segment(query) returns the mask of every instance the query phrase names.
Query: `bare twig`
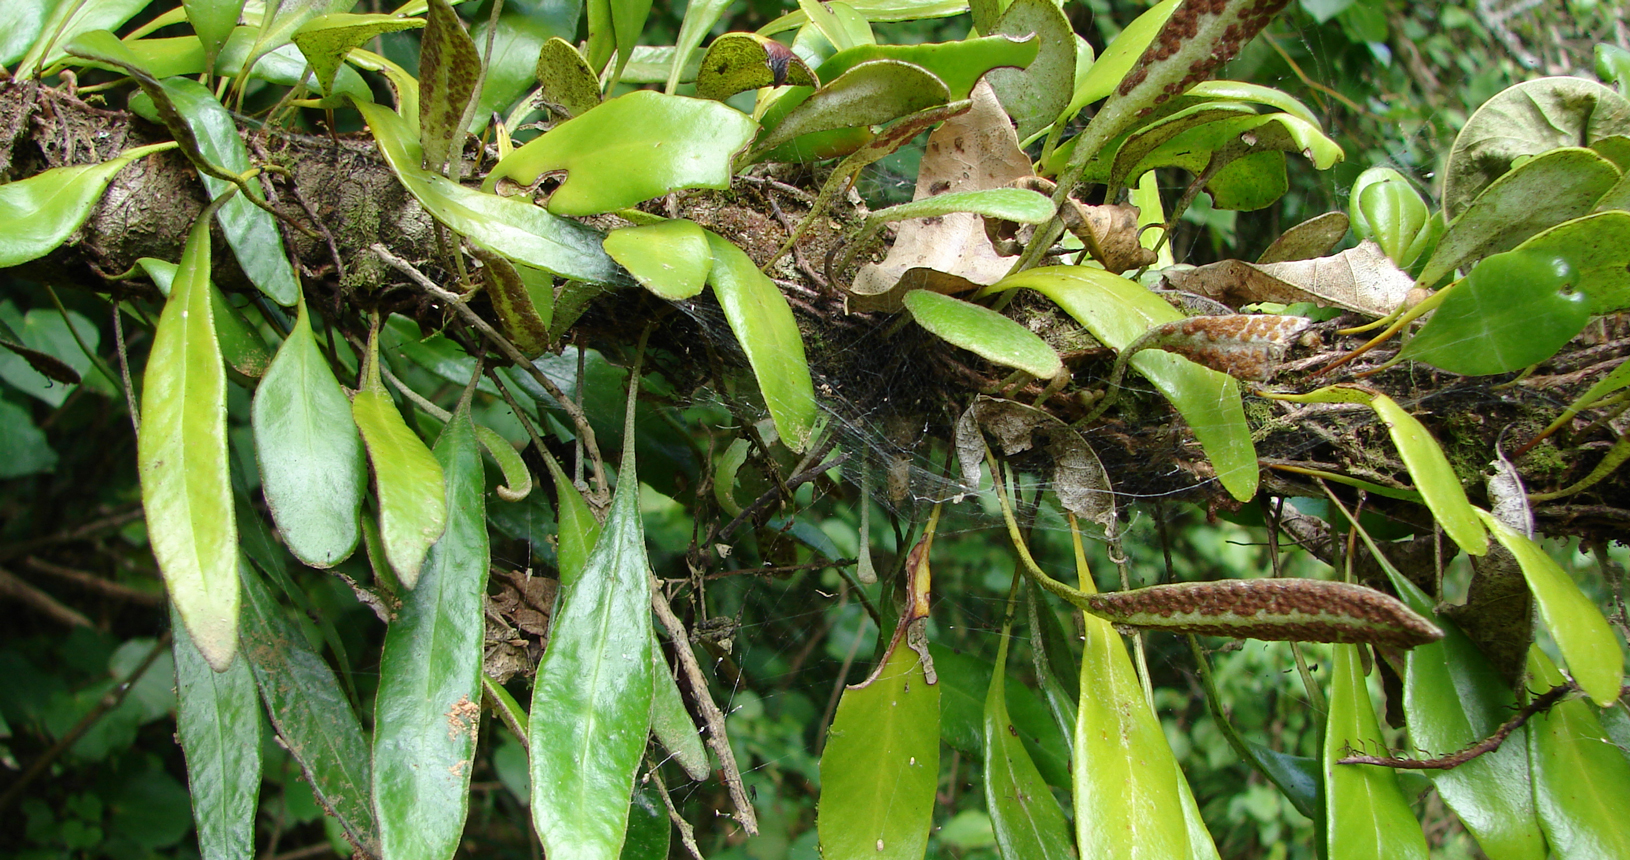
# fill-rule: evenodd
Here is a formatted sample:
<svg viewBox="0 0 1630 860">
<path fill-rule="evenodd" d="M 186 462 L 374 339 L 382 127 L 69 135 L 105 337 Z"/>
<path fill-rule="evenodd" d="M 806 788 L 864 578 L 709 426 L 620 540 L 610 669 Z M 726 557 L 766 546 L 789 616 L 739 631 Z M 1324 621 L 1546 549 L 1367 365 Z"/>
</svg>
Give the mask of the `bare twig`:
<svg viewBox="0 0 1630 860">
<path fill-rule="evenodd" d="M 742 523 L 778 498 L 782 496 L 782 488 L 778 486 L 766 491 L 731 521 L 722 528 L 705 543 L 728 539 Z M 828 471 L 841 465 L 848 460 L 850 454 L 844 453 L 813 467 L 793 475 L 785 483 L 789 498 L 792 490 Z"/>
<path fill-rule="evenodd" d="M 8 596 L 33 607 L 54 620 L 71 627 L 77 626 L 92 627 L 92 622 L 81 613 L 61 603 L 49 594 L 28 583 L 6 570 L 0 568 L 0 596 Z"/>
<path fill-rule="evenodd" d="M 674 805 L 669 792 L 662 779 L 658 767 L 651 766 L 648 771 L 649 777 L 655 785 L 663 801 L 672 822 L 679 829 L 681 840 L 691 857 L 697 860 L 703 860 L 703 856 L 695 840 L 694 829 L 689 822 L 682 817 Z"/>
<path fill-rule="evenodd" d="M 1427 770 L 1446 770 L 1466 763 L 1480 756 L 1497 750 L 1508 737 L 1535 715 L 1549 709 L 1577 688 L 1571 684 L 1560 684 L 1533 700 L 1487 738 L 1451 755 L 1430 759 L 1416 759 L 1362 755 L 1350 755 L 1338 760 L 1337 764 L 1365 764 L 1404 769 Z"/>
<path fill-rule="evenodd" d="M 31 556 L 23 562 L 27 567 L 40 572 L 52 575 L 111 597 L 145 605 L 164 605 L 165 599 L 163 594 L 142 591 L 104 578 L 91 573 L 59 565 Z"/>
<path fill-rule="evenodd" d="M 652 577 L 652 603 L 654 611 L 675 645 L 674 650 L 694 694 L 697 706 L 707 726 L 706 740 L 719 760 L 724 780 L 736 809 L 736 819 L 749 835 L 758 835 L 758 823 L 727 736 L 724 716 L 710 696 L 708 684 L 691 649 L 689 634 L 664 597 L 654 577 Z"/>
</svg>

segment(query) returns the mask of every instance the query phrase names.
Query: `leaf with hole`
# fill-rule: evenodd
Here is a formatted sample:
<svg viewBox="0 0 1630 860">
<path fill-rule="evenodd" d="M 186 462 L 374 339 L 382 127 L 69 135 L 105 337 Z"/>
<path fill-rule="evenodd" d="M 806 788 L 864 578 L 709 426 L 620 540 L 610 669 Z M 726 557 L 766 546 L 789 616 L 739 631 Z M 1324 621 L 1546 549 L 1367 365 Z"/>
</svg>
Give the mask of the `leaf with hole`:
<svg viewBox="0 0 1630 860">
<path fill-rule="evenodd" d="M 725 33 L 714 40 L 705 54 L 698 69 L 695 83 L 697 96 L 704 99 L 723 100 L 739 92 L 766 87 L 792 86 L 819 87 L 819 81 L 804 62 L 785 45 L 755 33 Z"/>
<path fill-rule="evenodd" d="M 347 399 L 313 335 L 308 311 L 302 296 L 295 325 L 279 349 L 256 392 L 250 413 L 255 434 L 257 461 L 268 506 L 289 551 L 310 567 L 329 568 L 349 557 L 357 543 L 360 506 L 367 487 L 367 471 L 361 439 Z"/>
</svg>

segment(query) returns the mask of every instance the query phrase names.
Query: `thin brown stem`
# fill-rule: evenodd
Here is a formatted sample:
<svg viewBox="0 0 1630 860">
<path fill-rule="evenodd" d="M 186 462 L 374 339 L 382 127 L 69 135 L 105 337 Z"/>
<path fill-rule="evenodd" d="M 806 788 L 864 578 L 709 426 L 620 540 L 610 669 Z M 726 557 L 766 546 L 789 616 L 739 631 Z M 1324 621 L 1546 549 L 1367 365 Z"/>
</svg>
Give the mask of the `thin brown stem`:
<svg viewBox="0 0 1630 860">
<path fill-rule="evenodd" d="M 1576 689 L 1573 684 L 1559 684 L 1533 700 L 1487 738 L 1448 756 L 1429 759 L 1416 759 L 1384 756 L 1350 755 L 1338 760 L 1337 764 L 1364 764 L 1412 770 L 1447 770 L 1471 761 L 1480 756 L 1497 750 L 1507 738 L 1535 715 L 1548 710 Z"/>
</svg>

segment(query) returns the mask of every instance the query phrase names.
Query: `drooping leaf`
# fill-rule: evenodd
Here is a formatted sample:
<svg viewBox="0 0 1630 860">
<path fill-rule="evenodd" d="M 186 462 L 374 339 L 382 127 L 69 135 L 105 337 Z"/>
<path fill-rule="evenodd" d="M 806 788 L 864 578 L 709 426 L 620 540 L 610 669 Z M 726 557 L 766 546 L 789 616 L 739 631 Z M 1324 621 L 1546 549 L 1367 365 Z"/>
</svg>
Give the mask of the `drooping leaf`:
<svg viewBox="0 0 1630 860">
<path fill-rule="evenodd" d="M 315 76 L 324 95 L 333 94 L 335 76 L 351 51 L 380 35 L 425 26 L 425 19 L 383 14 L 336 13 L 316 17 L 302 25 L 292 36 L 293 42 L 311 65 Z"/>
<path fill-rule="evenodd" d="M 1016 321 L 988 308 L 927 290 L 915 290 L 905 295 L 904 304 L 917 322 L 940 338 L 998 364 L 1019 369 L 1039 379 L 1051 379 L 1064 368 L 1057 352 L 1037 335 Z"/>
<path fill-rule="evenodd" d="M 402 595 L 402 605 L 388 627 L 379 666 L 380 684 L 374 708 L 373 793 L 384 856 L 452 858 L 463 835 L 477 735 L 480 727 L 481 675 L 485 624 L 482 608 L 490 559 L 484 499 L 485 475 L 467 399 L 448 421 L 434 450 L 445 477 L 446 530 L 430 550 L 416 588 Z"/>
<path fill-rule="evenodd" d="M 1588 299 L 1579 288 L 1579 275 L 1567 259 L 1553 254 L 1512 251 L 1483 258 L 1466 278 L 1458 284 L 1433 313 L 1424 327 L 1406 343 L 1399 355 L 1467 376 L 1498 374 L 1518 370 L 1547 359 L 1581 332 L 1590 318 Z"/>
<path fill-rule="evenodd" d="M 238 22 L 246 0 L 184 0 L 183 5 L 189 22 L 203 45 L 207 61 L 212 61 L 232 33 Z"/>
<path fill-rule="evenodd" d="M 628 270 L 641 285 L 662 298 L 673 300 L 690 298 L 703 291 L 713 264 L 713 253 L 704 230 L 694 222 L 683 219 L 671 219 L 656 224 L 619 228 L 608 233 L 603 244 L 607 253 Z"/>
<path fill-rule="evenodd" d="M 624 280 L 616 265 L 600 248 L 601 234 L 575 221 L 553 217 L 548 211 L 525 202 L 486 194 L 432 174 L 419 167 L 421 154 L 404 119 L 384 107 L 358 102 L 357 107 L 363 113 L 387 162 L 409 191 L 435 217 L 453 230 L 515 261 L 565 277 L 596 283 L 616 283 Z"/>
<path fill-rule="evenodd" d="M 255 855 L 255 820 L 260 782 L 262 733 L 260 703 L 247 660 L 234 660 L 226 672 L 216 673 L 188 637 L 184 625 L 172 608 L 177 694 L 177 736 L 186 755 L 187 775 L 201 855 L 207 860 L 247 860 Z"/>
<path fill-rule="evenodd" d="M 1074 856 L 1069 830 L 1060 807 L 1019 739 L 1017 730 L 1011 723 L 1006 704 L 1005 687 L 1008 637 L 1004 635 L 999 646 L 994 673 L 987 694 L 984 716 L 985 778 L 986 802 L 998 845 L 1004 858 L 1034 858 L 1038 860 L 1068 860 Z"/>
<path fill-rule="evenodd" d="M 206 208 L 189 233 L 171 295 L 161 316 L 143 377 L 142 420 L 138 438 L 138 463 L 149 538 L 168 591 L 195 645 L 217 672 L 228 669 L 237 647 L 239 592 L 237 572 L 237 532 L 234 520 L 226 441 L 226 378 L 210 310 L 210 208 Z"/>
<path fill-rule="evenodd" d="M 250 415 L 255 433 L 257 461 L 268 506 L 288 549 L 306 565 L 328 569 L 348 557 L 357 544 L 359 512 L 368 481 L 363 449 L 350 404 L 315 340 L 302 295 L 297 319 L 256 391 Z"/>
<path fill-rule="evenodd" d="M 940 685 L 928 683 L 920 655 L 897 637 L 878 672 L 865 684 L 844 689 L 820 760 L 821 794 L 816 816 L 822 856 L 887 860 L 920 860 L 926 847 L 939 772 Z"/>
<path fill-rule="evenodd" d="M 692 780 L 705 781 L 711 772 L 707 753 L 696 726 L 687 710 L 673 673 L 663 660 L 658 649 L 653 649 L 653 693 L 651 719 L 653 735 Z"/>
<path fill-rule="evenodd" d="M 1139 352 L 1129 362 L 1165 396 L 1189 423 L 1225 487 L 1237 500 L 1253 497 L 1259 477 L 1255 451 L 1245 419 L 1237 381 L 1170 353 Z M 1181 313 L 1136 283 L 1099 269 L 1059 266 L 1025 271 L 1003 280 L 992 289 L 1003 290 L 1024 287 L 1034 289 L 1056 302 L 1103 343 L 1118 350 L 1123 349 L 1152 326 L 1183 318 Z"/>
<path fill-rule="evenodd" d="M 683 188 L 728 188 L 731 155 L 746 144 L 757 127 L 750 118 L 731 107 L 712 101 L 669 96 L 642 90 L 612 99 L 560 125 L 505 157 L 488 175 L 483 188 L 492 189 L 503 178 L 528 186 L 546 171 L 566 171 L 567 177 L 549 199 L 548 211 L 561 215 L 588 215 L 625 207 Z"/>
<path fill-rule="evenodd" d="M 69 310 L 65 316 L 55 308 L 39 307 L 18 316 L 9 301 L 0 305 L 0 321 L 10 318 L 3 337 L 9 353 L 0 353 L 0 378 L 24 392 L 55 408 L 62 406 L 73 390 L 70 386 L 84 384 L 110 395 L 116 390 L 92 359 L 100 343 L 100 332 L 95 324 L 76 311 Z"/>
<path fill-rule="evenodd" d="M 371 331 L 358 391 L 351 401 L 352 416 L 362 436 L 374 474 L 374 488 L 379 507 L 380 534 L 389 563 L 404 588 L 414 589 L 429 547 L 442 535 L 447 522 L 442 469 L 430 450 L 408 426 L 382 382 L 378 365 L 378 330 Z"/>
<path fill-rule="evenodd" d="M 369 799 L 370 771 L 369 743 L 330 666 L 306 644 L 305 634 L 294 625 L 247 564 L 241 562 L 241 578 L 244 594 L 244 651 L 274 728 L 303 772 L 319 802 L 363 849 L 378 856 L 378 828 Z"/>
<path fill-rule="evenodd" d="M 762 120 L 768 130 L 757 140 L 748 160 L 757 160 L 781 145 L 810 134 L 880 124 L 949 102 L 945 84 L 919 66 L 897 60 L 877 59 L 860 64 L 829 80 L 802 100 L 789 93 Z M 790 108 L 783 114 L 778 110 L 783 104 Z"/>
<path fill-rule="evenodd" d="M 1479 195 L 1524 156 L 1538 156 L 1563 147 L 1589 146 L 1604 137 L 1630 133 L 1630 103 L 1606 86 L 1583 78 L 1556 76 L 1521 82 L 1490 98 L 1470 117 L 1458 133 L 1447 161 L 1443 201 L 1446 214 L 1452 219 L 1461 216 Z"/>
<path fill-rule="evenodd" d="M 534 73 L 540 85 L 540 100 L 554 113 L 569 118 L 579 116 L 601 103 L 601 95 L 598 78 L 583 57 L 572 44 L 557 36 L 548 40 L 540 50 Z"/>
<path fill-rule="evenodd" d="M 172 144 L 164 143 L 135 148 L 99 164 L 56 168 L 19 180 L 0 185 L 0 268 L 15 266 L 43 256 L 61 245 L 81 226 L 94 210 L 107 186 L 118 172 L 137 158 L 171 148 Z"/>
<path fill-rule="evenodd" d="M 508 502 L 518 502 L 529 496 L 533 485 L 531 472 L 510 442 L 498 433 L 483 425 L 475 425 L 475 434 L 482 447 L 497 462 L 506 482 L 494 490 L 500 498 Z"/>
<path fill-rule="evenodd" d="M 481 274 L 489 298 L 505 332 L 520 351 L 529 358 L 541 355 L 551 346 L 550 326 L 553 308 L 553 278 L 547 273 L 522 264 L 513 263 L 505 257 L 478 247 L 472 252 L 483 264 Z"/>
<path fill-rule="evenodd" d="M 743 91 L 765 87 L 788 86 L 816 87 L 820 83 L 803 60 L 781 43 L 757 34 L 735 32 L 721 35 L 710 45 L 701 62 L 696 75 L 696 93 L 699 98 L 722 100 Z"/>
<path fill-rule="evenodd" d="M 1426 840 L 1393 771 L 1370 765 L 1345 765 L 1335 763 L 1351 751 L 1371 751 L 1385 748 L 1385 741 L 1371 703 L 1356 645 L 1335 645 L 1332 669 L 1332 686 L 1323 749 L 1327 833 L 1331 860 L 1427 860 Z"/>
<path fill-rule="evenodd" d="M 1495 179 L 1451 221 L 1416 282 L 1431 287 L 1447 275 L 1492 254 L 1512 249 L 1536 234 L 1567 221 L 1590 213 L 1596 201 L 1618 181 L 1621 172 L 1610 162 L 1591 150 L 1568 146 L 1539 155 Z"/>
<path fill-rule="evenodd" d="M 562 583 L 548 643 L 536 675 L 529 721 L 533 820 L 545 850 L 552 857 L 617 858 L 624 842 L 634 778 L 650 731 L 653 694 L 653 639 L 650 625 L 651 597 L 647 558 L 639 509 L 639 483 L 634 461 L 633 396 L 631 391 L 619 481 L 604 528 L 585 562 L 582 574 Z"/>
<path fill-rule="evenodd" d="M 228 200 L 218 211 L 217 219 L 240 265 L 259 290 L 283 306 L 293 305 L 300 284 L 285 253 L 276 219 L 243 197 L 241 193 Z M 247 149 L 239 135 L 236 121 L 207 88 L 195 81 L 179 78 L 162 82 L 162 86 L 181 117 L 191 128 L 205 159 L 233 173 L 242 174 L 251 168 Z M 212 199 L 220 197 L 233 184 L 201 172 L 200 177 Z M 249 179 L 251 191 L 259 191 L 259 178 Z"/>
<path fill-rule="evenodd" d="M 1630 762 L 1604 730 L 1598 711 L 1585 701 L 1565 700 L 1546 713 L 1537 714 L 1527 725 L 1528 753 L 1539 820 L 1554 857 L 1630 857 L 1630 824 L 1622 813 L 1621 799 L 1630 791 Z M 1536 644 L 1529 649 L 1528 668 L 1536 689 L 1547 689 L 1566 680 Z"/>
<path fill-rule="evenodd" d="M 1180 0 L 1163 0 L 1138 16 L 1105 48 L 1078 83 L 1071 101 L 1059 119 L 1061 125 L 1087 106 L 1109 95 L 1126 76 L 1173 13 Z"/>
<path fill-rule="evenodd" d="M 1539 545 L 1519 532 L 1479 509 L 1478 513 L 1499 542 L 1515 555 L 1537 604 L 1541 622 L 1552 635 L 1571 675 L 1585 693 L 1601 707 L 1606 707 L 1619 698 L 1623 677 L 1624 655 L 1610 627 L 1597 606 Z"/>
<path fill-rule="evenodd" d="M 453 162 L 453 179 L 461 172 L 457 163 L 474 101 L 478 95 L 476 87 L 481 75 L 482 62 L 474 42 L 446 0 L 429 0 L 426 27 L 422 39 L 420 63 L 419 139 L 425 166 L 432 174 L 444 174 L 448 163 Z"/>
<path fill-rule="evenodd" d="M 709 231 L 708 238 L 714 260 L 708 277 L 738 343 L 746 354 L 782 442 L 793 451 L 803 451 L 814 428 L 817 409 L 802 337 L 791 309 L 777 287 L 757 267 L 746 253 L 724 238 Z"/>
</svg>

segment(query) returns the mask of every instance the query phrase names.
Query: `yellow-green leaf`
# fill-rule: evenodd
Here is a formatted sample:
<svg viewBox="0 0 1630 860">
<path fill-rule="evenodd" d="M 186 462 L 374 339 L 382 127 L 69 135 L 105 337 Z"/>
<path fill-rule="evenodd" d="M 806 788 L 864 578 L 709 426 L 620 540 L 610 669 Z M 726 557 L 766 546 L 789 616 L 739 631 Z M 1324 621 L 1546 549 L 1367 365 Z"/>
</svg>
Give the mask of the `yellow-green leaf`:
<svg viewBox="0 0 1630 860">
<path fill-rule="evenodd" d="M 1386 746 L 1370 700 L 1357 645 L 1334 645 L 1330 706 L 1323 747 L 1327 829 L 1330 860 L 1427 860 L 1426 840 L 1392 770 L 1371 765 L 1345 765 L 1335 763 L 1353 750 L 1373 752 Z"/>
<path fill-rule="evenodd" d="M 1487 549 L 1487 535 L 1479 521 L 1477 512 L 1467 500 L 1465 492 L 1440 446 L 1421 423 L 1389 397 L 1377 393 L 1370 401 L 1371 406 L 1389 429 L 1392 440 L 1412 478 L 1438 523 L 1463 550 L 1472 555 L 1483 555 Z"/>
<path fill-rule="evenodd" d="M 1624 815 L 1624 798 L 1630 797 L 1630 761 L 1603 729 L 1599 714 L 1587 701 L 1565 700 L 1546 713 L 1537 714 L 1527 725 L 1528 751 L 1540 824 L 1556 858 L 1620 858 L 1630 856 L 1630 819 Z M 1565 682 L 1564 677 L 1536 645 L 1529 650 L 1528 667 L 1535 690 L 1543 690 Z"/>
<path fill-rule="evenodd" d="M 704 230 L 694 222 L 682 219 L 672 219 L 655 224 L 614 229 L 607 235 L 602 245 L 609 255 L 628 270 L 641 285 L 662 298 L 673 300 L 690 298 L 702 292 L 713 264 L 713 253 Z"/>
<path fill-rule="evenodd" d="M 0 268 L 15 266 L 45 255 L 65 242 L 87 219 L 115 175 L 135 159 L 151 153 L 173 148 L 174 144 L 165 143 L 136 148 L 100 164 L 55 168 L 25 179 L 0 185 Z"/>
<path fill-rule="evenodd" d="M 335 76 L 349 52 L 379 35 L 425 26 L 425 20 L 386 14 L 336 13 L 317 17 L 305 23 L 293 35 L 292 40 L 311 65 L 315 76 L 324 94 L 332 95 Z"/>
<path fill-rule="evenodd" d="M 1039 379 L 1051 379 L 1063 369 L 1063 363 L 1057 352 L 1036 334 L 1014 320 L 988 308 L 928 290 L 913 290 L 905 295 L 904 304 L 919 324 L 944 340 L 996 363 L 1021 370 Z"/>
</svg>

